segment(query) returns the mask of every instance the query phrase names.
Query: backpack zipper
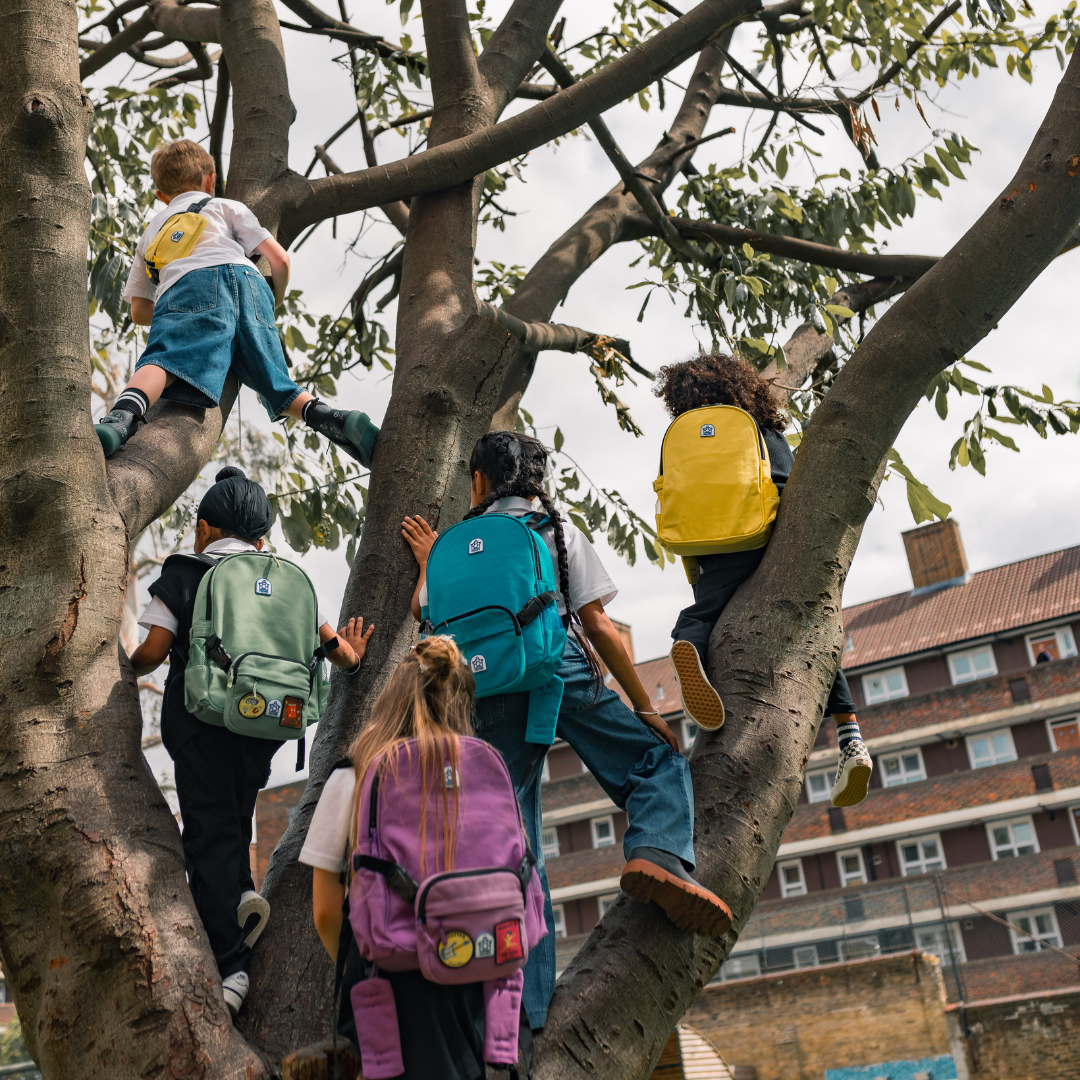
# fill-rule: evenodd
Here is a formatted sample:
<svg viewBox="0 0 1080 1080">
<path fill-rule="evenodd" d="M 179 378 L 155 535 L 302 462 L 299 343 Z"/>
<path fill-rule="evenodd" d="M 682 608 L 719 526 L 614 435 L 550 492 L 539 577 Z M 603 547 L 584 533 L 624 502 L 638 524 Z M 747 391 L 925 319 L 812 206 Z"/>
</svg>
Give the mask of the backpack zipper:
<svg viewBox="0 0 1080 1080">
<path fill-rule="evenodd" d="M 435 884 L 447 879 L 471 876 L 480 876 L 501 873 L 511 874 L 520 884 L 520 879 L 515 871 L 506 868 L 496 867 L 479 869 L 447 872 L 437 875 L 427 882 L 420 894 L 418 903 L 417 912 L 418 921 L 426 926 L 426 905 L 428 893 Z"/>
<path fill-rule="evenodd" d="M 233 673 L 232 681 L 235 681 L 235 675 L 242 661 L 248 657 L 255 656 L 282 660 L 296 665 L 303 668 L 308 672 L 309 678 L 309 693 L 314 684 L 315 676 L 316 672 L 314 672 L 300 661 L 295 660 L 295 658 L 271 654 L 265 654 L 255 651 L 251 651 L 242 654 L 231 663 L 230 668 Z"/>
<path fill-rule="evenodd" d="M 487 610 L 501 610 L 507 613 L 513 621 L 516 635 L 521 637 L 521 627 L 516 614 L 509 609 L 501 605 L 487 605 L 480 608 L 451 617 L 440 622 L 437 626 L 448 626 L 451 622 L 466 618 Z"/>
</svg>

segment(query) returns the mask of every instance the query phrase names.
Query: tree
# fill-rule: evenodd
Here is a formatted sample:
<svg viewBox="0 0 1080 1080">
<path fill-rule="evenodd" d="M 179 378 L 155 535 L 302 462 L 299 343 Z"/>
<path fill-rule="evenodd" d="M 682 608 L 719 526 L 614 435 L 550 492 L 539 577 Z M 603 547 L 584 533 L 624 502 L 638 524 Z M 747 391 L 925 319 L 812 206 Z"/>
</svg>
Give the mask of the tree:
<svg viewBox="0 0 1080 1080">
<path fill-rule="evenodd" d="M 513 424 L 540 348 L 584 352 L 624 427 L 633 424 L 611 389 L 634 362 L 612 328 L 551 324 L 555 306 L 586 268 L 617 242 L 643 242 L 654 287 L 679 290 L 710 334 L 770 369 L 805 430 L 775 535 L 761 568 L 733 602 L 711 641 L 709 671 L 728 704 L 728 725 L 693 750 L 702 881 L 731 901 L 736 926 L 724 941 L 686 938 L 651 909 L 621 901 L 607 914 L 561 982 L 538 1053 L 539 1076 L 645 1076 L 676 1020 L 727 953 L 769 875 L 840 655 L 839 616 L 843 580 L 899 430 L 922 394 L 976 393 L 980 405 L 955 454 L 977 465 L 983 440 L 1004 438 L 982 415 L 1063 432 L 1080 427 L 1074 404 L 976 383 L 956 365 L 1068 242 L 1080 218 L 1080 75 L 1073 8 L 1030 31 L 1005 2 L 961 5 L 816 3 L 704 0 L 684 16 L 665 2 L 616 4 L 617 25 L 566 48 L 556 0 L 515 0 L 497 25 L 461 0 L 421 3 L 427 54 L 364 32 L 302 0 L 283 0 L 300 22 L 280 21 L 270 0 L 224 0 L 216 7 L 127 0 L 101 17 L 59 0 L 24 5 L 2 0 L 0 19 L 10 46 L 0 93 L 0 400 L 6 433 L 0 463 L 0 656 L 0 829 L 7 871 L 0 880 L 0 950 L 31 1049 L 47 1075 L 271 1076 L 283 1053 L 325 1034 L 330 971 L 310 925 L 310 875 L 294 861 L 322 783 L 416 633 L 408 611 L 415 570 L 397 532 L 403 514 L 421 509 L 436 526 L 458 520 L 467 502 L 466 458 L 475 439 L 493 423 Z M 303 378 L 326 394 L 347 363 L 372 364 L 387 347 L 365 302 L 381 280 L 399 295 L 392 398 L 382 425 L 342 614 L 362 614 L 380 627 L 360 676 L 335 679 L 303 803 L 272 861 L 265 887 L 276 914 L 254 957 L 252 994 L 236 1029 L 228 1021 L 210 952 L 185 885 L 178 831 L 141 755 L 137 684 L 118 644 L 133 540 L 177 502 L 215 450 L 236 389 L 205 414 L 163 402 L 120 459 L 104 464 L 90 422 L 92 369 L 86 286 L 88 243 L 96 351 L 132 342 L 117 299 L 125 244 L 137 234 L 148 191 L 138 177 L 154 139 L 194 123 L 194 98 L 79 85 L 120 54 L 168 71 L 168 85 L 218 77 L 209 146 L 220 160 L 229 100 L 234 130 L 225 191 L 249 204 L 286 245 L 323 220 L 378 206 L 405 239 L 359 287 L 351 319 L 322 318 Z M 865 107 L 886 94 L 909 97 L 1006 57 L 1009 68 L 1030 79 L 1032 52 L 1055 49 L 1065 72 L 1053 105 L 1009 188 L 942 260 L 874 253 L 872 231 L 915 212 L 914 187 L 935 196 L 973 150 L 960 136 L 942 133 L 922 161 L 880 168 Z M 522 155 L 588 125 L 621 180 L 522 278 L 494 266 L 480 274 L 491 299 L 478 299 L 473 254 L 481 215 L 497 226 L 500 196 Z M 285 167 L 292 114 L 281 29 L 339 39 L 349 50 L 369 168 L 342 174 L 321 145 L 326 178 L 303 178 Z M 630 166 L 600 116 L 628 96 L 643 96 L 696 54 L 678 118 L 645 162 Z M 800 191 L 782 186 L 792 148 L 810 145 L 779 129 L 782 121 L 816 133 L 823 118 L 836 117 L 859 148 L 865 168 Z M 768 113 L 766 135 L 747 160 L 697 173 L 691 162 L 714 106 Z M 349 492 L 358 475 L 331 455 L 308 466 L 334 493 L 293 526 L 290 543 L 326 542 L 362 516 Z M 378 167 L 371 123 L 405 125 L 431 120 L 410 156 Z M 837 60 L 881 68 L 856 97 L 831 94 Z M 903 292 L 861 342 L 842 338 L 840 324 Z M 749 70 L 728 49 L 757 32 L 762 67 Z M 908 492 L 917 513 L 943 512 L 913 476 Z M 409 82 L 427 84 L 434 104 L 426 118 L 409 95 Z M 302 313 L 296 296 L 281 314 L 295 347 Z M 676 216 L 661 201 L 680 175 L 687 176 Z M 793 317 L 807 319 L 782 350 L 776 337 Z M 636 529 L 649 554 L 647 525 L 631 517 L 626 550 Z M 538 103 L 501 120 L 515 95 Z M 286 452 L 304 455 L 291 429 Z M 181 57 L 158 52 L 181 41 Z"/>
</svg>

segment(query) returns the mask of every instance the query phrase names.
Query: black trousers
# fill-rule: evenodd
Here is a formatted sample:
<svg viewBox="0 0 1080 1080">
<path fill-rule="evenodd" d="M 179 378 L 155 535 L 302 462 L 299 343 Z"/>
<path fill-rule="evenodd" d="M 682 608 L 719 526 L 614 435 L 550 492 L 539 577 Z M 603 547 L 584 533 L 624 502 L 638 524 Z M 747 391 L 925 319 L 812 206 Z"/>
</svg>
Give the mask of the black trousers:
<svg viewBox="0 0 1080 1080">
<path fill-rule="evenodd" d="M 742 583 L 750 577 L 763 559 L 766 547 L 749 551 L 698 556 L 700 575 L 693 587 L 695 603 L 681 611 L 671 635 L 674 640 L 684 640 L 693 643 L 704 663 L 707 653 L 709 638 L 724 609 Z M 852 713 L 856 711 L 844 671 L 839 668 L 823 715 Z"/>
<path fill-rule="evenodd" d="M 250 846 L 256 796 L 269 778 L 272 758 L 282 742 L 244 736 L 210 725 L 201 725 L 200 730 L 181 743 L 173 754 L 177 792 L 183 823 L 182 835 L 189 885 L 222 978 L 247 968 L 250 949 L 244 942 L 244 931 L 237 923 L 237 909 L 243 892 L 254 888 L 250 867 Z"/>
</svg>

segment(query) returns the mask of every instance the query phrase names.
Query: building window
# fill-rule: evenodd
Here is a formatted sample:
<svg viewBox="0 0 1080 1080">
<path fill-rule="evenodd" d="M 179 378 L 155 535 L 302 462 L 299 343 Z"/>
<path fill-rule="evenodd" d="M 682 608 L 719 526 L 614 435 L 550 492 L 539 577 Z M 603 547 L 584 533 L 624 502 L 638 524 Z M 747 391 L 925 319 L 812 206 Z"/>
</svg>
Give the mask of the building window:
<svg viewBox="0 0 1080 1080">
<path fill-rule="evenodd" d="M 948 655 L 948 663 L 953 684 L 959 684 L 998 674 L 992 645 L 987 644 L 978 648 Z"/>
<path fill-rule="evenodd" d="M 825 801 L 829 799 L 832 787 L 835 781 L 835 769 L 829 769 L 806 774 L 806 787 L 808 802 L 813 803 Z"/>
<path fill-rule="evenodd" d="M 602 918 L 618 899 L 619 893 L 612 893 L 597 898 L 597 903 L 600 917 Z"/>
<path fill-rule="evenodd" d="M 656 686 L 656 691 L 654 696 L 654 700 L 661 701 L 665 699 L 665 695 L 664 690 L 662 684 L 658 682 Z"/>
<path fill-rule="evenodd" d="M 567 936 L 564 905 L 553 905 L 552 911 L 553 916 L 554 935 L 556 939 L 562 939 Z"/>
<path fill-rule="evenodd" d="M 1074 840 L 1079 847 L 1080 845 L 1080 807 L 1072 807 L 1069 811 L 1069 817 L 1074 836 Z"/>
<path fill-rule="evenodd" d="M 967 744 L 971 766 L 975 769 L 1017 760 L 1017 755 L 1010 729 L 1006 728 L 967 737 Z"/>
<path fill-rule="evenodd" d="M 881 951 L 880 944 L 876 936 L 869 936 L 860 938 L 842 939 L 839 943 L 839 951 L 841 959 L 845 961 L 857 960 L 879 955 Z"/>
<path fill-rule="evenodd" d="M 757 976 L 761 974 L 760 958 L 757 953 L 751 953 L 730 958 L 721 968 L 721 976 L 725 981 Z"/>
<path fill-rule="evenodd" d="M 862 851 L 857 849 L 842 851 L 837 854 L 841 885 L 845 887 L 855 884 L 865 884 L 867 879 Z"/>
<path fill-rule="evenodd" d="M 560 853 L 560 846 L 559 842 L 558 831 L 556 827 L 542 829 L 541 842 L 542 853 L 545 860 L 559 857 Z"/>
<path fill-rule="evenodd" d="M 793 962 L 796 969 L 818 966 L 818 956 L 816 946 L 812 945 L 801 946 L 795 947 L 793 951 Z"/>
<path fill-rule="evenodd" d="M 682 720 L 682 733 L 683 745 L 688 752 L 693 745 L 699 731 L 699 726 L 692 720 Z"/>
<path fill-rule="evenodd" d="M 541 772 L 541 783 L 545 783 L 550 782 L 551 777 L 550 774 L 550 767 L 547 755 L 545 755 Z"/>
<path fill-rule="evenodd" d="M 939 835 L 932 835 L 899 841 L 897 846 L 903 877 L 943 870 L 946 866 Z"/>
<path fill-rule="evenodd" d="M 875 672 L 862 677 L 864 697 L 867 705 L 905 697 L 909 695 L 904 666 L 893 668 Z"/>
<path fill-rule="evenodd" d="M 961 935 L 956 932 L 956 927 L 951 925 L 947 928 L 939 926 L 916 928 L 915 935 L 916 949 L 935 956 L 944 964 L 950 964 L 955 956 L 956 963 L 966 962 Z"/>
<path fill-rule="evenodd" d="M 1020 913 L 1010 913 L 1006 919 L 1010 924 L 1010 933 L 1015 954 L 1037 952 L 1049 947 L 1060 949 L 1062 944 L 1055 913 L 1052 907 Z"/>
<path fill-rule="evenodd" d="M 1039 849 L 1032 818 L 1022 818 L 1010 821 L 995 823 L 988 826 L 991 850 L 994 860 L 1016 857 L 1038 853 Z"/>
<path fill-rule="evenodd" d="M 1046 652 L 1055 661 L 1061 659 L 1077 656 L 1077 648 L 1071 627 L 1067 625 L 1040 633 L 1027 636 L 1026 641 L 1030 661 L 1034 666 L 1040 653 Z"/>
<path fill-rule="evenodd" d="M 1067 719 L 1053 722 L 1049 724 L 1051 746 L 1054 751 L 1080 748 L 1080 722 L 1074 717 Z"/>
<path fill-rule="evenodd" d="M 926 780 L 926 774 L 925 767 L 920 749 L 916 748 L 896 755 L 883 756 L 879 759 L 879 763 L 884 787 L 896 786 Z"/>
<path fill-rule="evenodd" d="M 613 817 L 609 816 L 591 819 L 590 823 L 593 847 L 598 848 L 614 845 L 616 841 Z"/>
<path fill-rule="evenodd" d="M 801 859 L 778 864 L 777 868 L 782 897 L 786 898 L 805 895 L 807 891 Z"/>
</svg>

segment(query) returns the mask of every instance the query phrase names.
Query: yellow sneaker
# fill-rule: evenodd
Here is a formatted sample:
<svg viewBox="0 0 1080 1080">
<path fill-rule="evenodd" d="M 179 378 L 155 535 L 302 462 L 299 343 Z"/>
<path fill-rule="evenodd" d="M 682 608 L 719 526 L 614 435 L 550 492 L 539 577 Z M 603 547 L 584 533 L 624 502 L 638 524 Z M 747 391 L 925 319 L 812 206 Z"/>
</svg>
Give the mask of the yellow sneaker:
<svg viewBox="0 0 1080 1080">
<path fill-rule="evenodd" d="M 725 723 L 725 712 L 723 702 L 705 674 L 696 648 L 689 641 L 674 641 L 669 655 L 679 686 L 684 711 L 703 729 L 716 730 Z"/>
</svg>

